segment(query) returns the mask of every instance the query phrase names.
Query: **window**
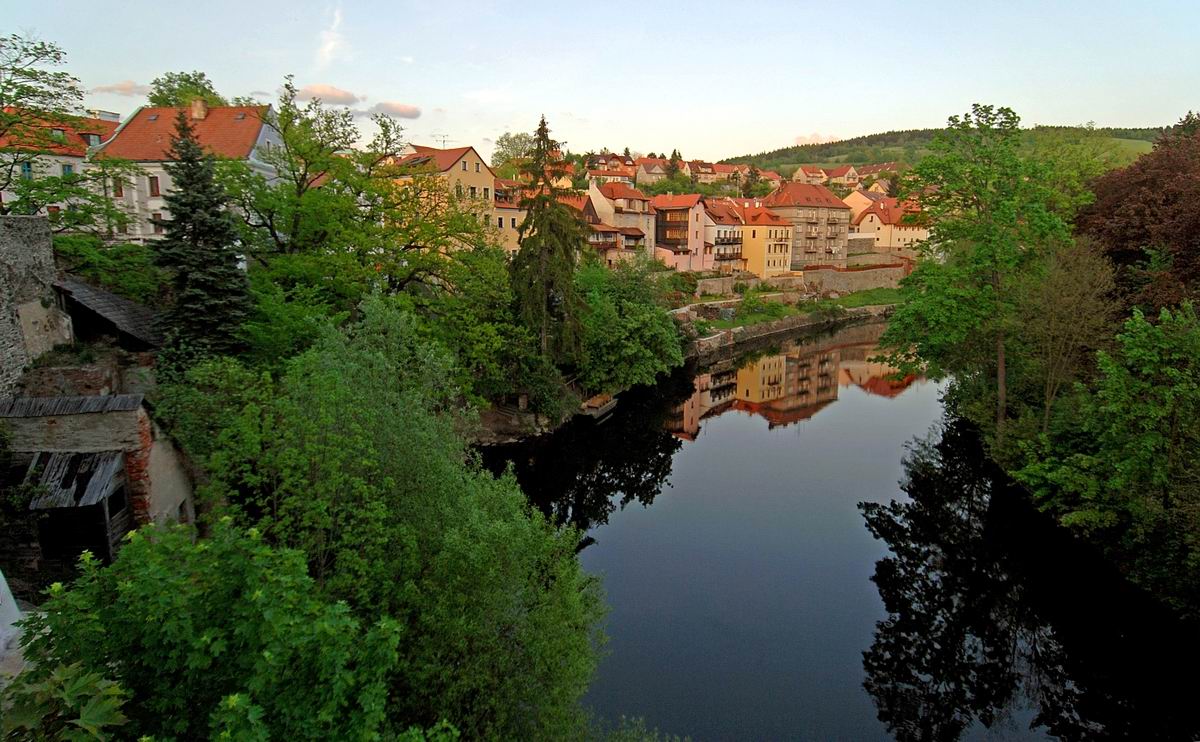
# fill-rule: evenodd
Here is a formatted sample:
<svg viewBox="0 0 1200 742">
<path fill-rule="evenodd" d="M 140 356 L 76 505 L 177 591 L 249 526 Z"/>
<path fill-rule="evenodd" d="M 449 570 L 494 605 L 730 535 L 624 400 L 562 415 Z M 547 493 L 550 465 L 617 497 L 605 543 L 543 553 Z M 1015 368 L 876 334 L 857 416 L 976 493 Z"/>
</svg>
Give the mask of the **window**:
<svg viewBox="0 0 1200 742">
<path fill-rule="evenodd" d="M 756 238 L 756 230 L 752 230 L 752 238 Z"/>
<path fill-rule="evenodd" d="M 477 162 L 475 164 L 475 172 L 480 174 L 481 170 L 481 163 Z"/>
<path fill-rule="evenodd" d="M 113 193 L 114 197 L 123 197 L 123 185 L 122 180 L 116 179 L 113 182 Z"/>
<path fill-rule="evenodd" d="M 74 168 L 73 164 L 67 163 L 63 163 L 61 166 L 62 176 L 70 176 L 74 174 Z"/>
<path fill-rule="evenodd" d="M 497 216 L 497 225 L 499 228 L 503 228 L 504 224 L 504 220 L 503 216 L 499 216 L 498 218 Z"/>
<path fill-rule="evenodd" d="M 465 173 L 468 169 L 468 165 L 466 161 L 464 159 L 461 164 L 461 170 Z"/>
<path fill-rule="evenodd" d="M 477 197 L 477 187 L 475 186 L 470 186 L 469 189 L 470 197 L 473 198 Z"/>
<path fill-rule="evenodd" d="M 162 216 L 161 212 L 155 212 L 151 214 L 154 234 L 162 234 L 164 230 L 162 222 Z"/>
<path fill-rule="evenodd" d="M 483 190 L 483 195 L 484 199 L 489 199 L 490 197 L 490 190 L 488 187 L 484 187 Z"/>
<path fill-rule="evenodd" d="M 20 165 L 20 171 L 22 179 L 29 180 L 33 178 L 32 163 L 28 162 L 22 162 Z"/>
<path fill-rule="evenodd" d="M 511 228 L 516 229 L 517 227 L 517 221 L 515 217 L 510 218 L 510 224 Z"/>
<path fill-rule="evenodd" d="M 150 196 L 160 196 L 159 178 L 156 176 L 148 176 L 149 192 Z"/>
</svg>

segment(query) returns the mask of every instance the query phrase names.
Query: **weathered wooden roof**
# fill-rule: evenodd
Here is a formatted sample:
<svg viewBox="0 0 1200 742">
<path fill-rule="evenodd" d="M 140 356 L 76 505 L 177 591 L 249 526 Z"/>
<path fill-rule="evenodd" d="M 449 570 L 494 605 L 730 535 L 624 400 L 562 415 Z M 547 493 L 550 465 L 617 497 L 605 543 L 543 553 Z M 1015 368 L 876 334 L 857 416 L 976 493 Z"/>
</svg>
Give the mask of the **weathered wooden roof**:
<svg viewBox="0 0 1200 742">
<path fill-rule="evenodd" d="M 68 277 L 57 282 L 55 286 L 81 305 L 108 321 L 120 331 L 150 346 L 157 347 L 162 344 L 163 339 L 158 328 L 158 317 L 156 312 L 150 308 L 124 298 L 105 290 Z"/>
<path fill-rule="evenodd" d="M 39 487 L 38 492 L 29 505 L 32 510 L 73 507 L 85 507 L 99 503 L 117 491 L 125 483 L 124 464 L 124 454 L 120 451 L 87 453 L 38 452 L 30 465 L 25 482 Z"/>
<path fill-rule="evenodd" d="M 143 402 L 143 394 L 119 394 L 117 395 L 89 396 L 30 397 L 0 397 L 0 418 L 19 418 L 129 411 L 137 410 Z"/>
</svg>

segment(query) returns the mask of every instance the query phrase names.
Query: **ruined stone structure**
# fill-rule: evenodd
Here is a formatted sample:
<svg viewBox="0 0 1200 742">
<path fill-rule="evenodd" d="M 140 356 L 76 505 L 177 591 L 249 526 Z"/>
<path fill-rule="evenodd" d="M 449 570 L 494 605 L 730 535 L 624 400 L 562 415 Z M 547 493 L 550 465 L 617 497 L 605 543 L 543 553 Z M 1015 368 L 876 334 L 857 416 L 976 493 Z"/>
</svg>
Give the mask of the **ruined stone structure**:
<svg viewBox="0 0 1200 742">
<path fill-rule="evenodd" d="M 71 319 L 56 304 L 53 287 L 55 271 L 49 226 L 46 218 L 33 216 L 1 216 L 0 221 L 0 395 L 10 393 L 30 361 L 57 345 L 72 342 Z"/>
</svg>

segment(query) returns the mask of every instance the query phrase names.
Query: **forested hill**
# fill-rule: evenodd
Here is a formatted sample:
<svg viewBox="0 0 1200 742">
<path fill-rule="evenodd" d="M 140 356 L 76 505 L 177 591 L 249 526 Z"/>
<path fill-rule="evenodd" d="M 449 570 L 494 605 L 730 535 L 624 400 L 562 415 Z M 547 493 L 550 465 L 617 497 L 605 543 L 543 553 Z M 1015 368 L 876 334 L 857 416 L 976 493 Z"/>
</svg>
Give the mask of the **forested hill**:
<svg viewBox="0 0 1200 742">
<path fill-rule="evenodd" d="M 912 164 L 924 156 L 937 129 L 917 129 L 879 133 L 828 143 L 798 145 L 752 155 L 744 155 L 721 160 L 726 163 L 752 163 L 763 169 L 772 169 L 789 176 L 799 164 L 830 165 L 840 163 L 863 164 L 896 161 Z M 1133 157 L 1149 150 L 1162 129 L 1157 127 L 1137 128 L 1106 128 L 1094 128 L 1096 135 L 1109 139 L 1118 148 Z M 1038 136 L 1039 132 L 1049 132 L 1079 129 L 1083 127 L 1035 127 L 1029 130 L 1030 136 Z"/>
</svg>

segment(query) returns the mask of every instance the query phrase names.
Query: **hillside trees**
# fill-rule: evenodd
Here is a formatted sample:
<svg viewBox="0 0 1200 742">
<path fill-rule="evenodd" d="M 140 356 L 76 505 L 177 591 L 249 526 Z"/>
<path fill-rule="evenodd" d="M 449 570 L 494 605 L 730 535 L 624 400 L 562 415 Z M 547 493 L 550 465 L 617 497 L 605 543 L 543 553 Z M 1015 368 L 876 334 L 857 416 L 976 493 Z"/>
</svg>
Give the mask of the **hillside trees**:
<svg viewBox="0 0 1200 742">
<path fill-rule="evenodd" d="M 915 168 L 913 176 L 921 204 L 931 222 L 930 236 L 922 248 L 933 259 L 922 261 L 904 284 L 906 302 L 899 308 L 884 337 L 896 362 L 905 366 L 926 363 L 938 373 L 955 374 L 963 382 L 993 379 L 994 435 L 1002 443 L 1007 413 L 1009 347 L 1019 325 L 1018 279 L 1028 273 L 1050 249 L 1069 240 L 1068 224 L 1052 207 L 1054 192 L 1045 185 L 1044 166 L 1019 154 L 1019 118 L 1009 109 L 976 104 L 968 115 L 951 117 L 946 130 L 934 140 L 933 153 Z"/>
</svg>

